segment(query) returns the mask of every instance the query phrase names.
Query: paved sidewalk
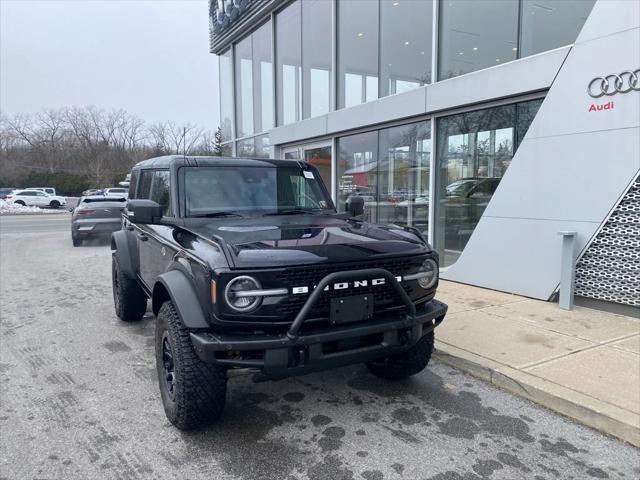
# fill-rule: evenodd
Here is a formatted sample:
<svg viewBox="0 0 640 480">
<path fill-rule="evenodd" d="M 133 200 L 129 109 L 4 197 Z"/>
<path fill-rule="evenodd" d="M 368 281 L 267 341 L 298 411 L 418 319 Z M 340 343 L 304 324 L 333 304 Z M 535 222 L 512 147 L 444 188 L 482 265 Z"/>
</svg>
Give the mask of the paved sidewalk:
<svg viewBox="0 0 640 480">
<path fill-rule="evenodd" d="M 640 447 L 640 321 L 634 318 L 578 307 L 571 311 L 562 310 L 556 304 L 442 280 L 437 297 L 450 305 L 446 321 L 436 331 L 436 354 L 440 360 L 462 369 L 496 385 Z"/>
</svg>

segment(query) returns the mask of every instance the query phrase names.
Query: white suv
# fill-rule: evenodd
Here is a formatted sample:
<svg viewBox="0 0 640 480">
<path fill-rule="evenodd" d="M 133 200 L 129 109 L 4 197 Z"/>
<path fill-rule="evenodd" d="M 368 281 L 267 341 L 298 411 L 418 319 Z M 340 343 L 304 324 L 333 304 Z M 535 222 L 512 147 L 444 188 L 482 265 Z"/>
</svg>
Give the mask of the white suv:
<svg viewBox="0 0 640 480">
<path fill-rule="evenodd" d="M 42 191 L 50 195 L 55 196 L 57 195 L 56 192 L 55 188 L 49 187 L 28 187 L 24 190 L 37 190 Z"/>
<path fill-rule="evenodd" d="M 17 190 L 7 196 L 5 200 L 9 203 L 14 203 L 19 205 L 28 206 L 59 208 L 66 205 L 66 201 L 64 197 L 54 195 L 50 195 L 40 190 Z"/>
<path fill-rule="evenodd" d="M 128 189 L 126 188 L 121 188 L 117 187 L 115 188 L 108 188 L 104 190 L 104 195 L 107 196 L 115 196 L 119 197 L 128 198 Z"/>
</svg>

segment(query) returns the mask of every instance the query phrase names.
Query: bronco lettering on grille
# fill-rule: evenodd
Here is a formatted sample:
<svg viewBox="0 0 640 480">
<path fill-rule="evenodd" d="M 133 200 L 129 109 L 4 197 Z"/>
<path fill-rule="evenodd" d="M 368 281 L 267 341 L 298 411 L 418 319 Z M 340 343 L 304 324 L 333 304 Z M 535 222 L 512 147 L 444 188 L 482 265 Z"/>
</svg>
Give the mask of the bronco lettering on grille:
<svg viewBox="0 0 640 480">
<path fill-rule="evenodd" d="M 371 286 L 380 286 L 385 285 L 386 282 L 384 278 L 376 278 L 369 280 L 361 280 L 350 282 L 341 282 L 325 287 L 324 291 L 337 290 L 342 290 L 352 288 L 359 288 Z M 295 287 L 291 288 L 291 293 L 295 295 L 300 294 L 305 294 L 316 288 L 316 284 L 312 287 L 305 286 Z M 402 276 L 395 277 L 398 282 L 402 282 L 403 278 Z"/>
</svg>

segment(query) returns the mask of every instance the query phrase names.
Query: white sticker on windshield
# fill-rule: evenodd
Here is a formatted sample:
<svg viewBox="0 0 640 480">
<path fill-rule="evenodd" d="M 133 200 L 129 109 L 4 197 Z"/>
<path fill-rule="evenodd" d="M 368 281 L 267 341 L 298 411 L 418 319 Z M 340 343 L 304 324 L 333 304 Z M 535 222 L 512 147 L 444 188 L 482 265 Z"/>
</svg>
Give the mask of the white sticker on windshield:
<svg viewBox="0 0 640 480">
<path fill-rule="evenodd" d="M 303 171 L 304 177 L 308 179 L 314 179 L 314 177 L 313 172 L 309 171 Z"/>
</svg>

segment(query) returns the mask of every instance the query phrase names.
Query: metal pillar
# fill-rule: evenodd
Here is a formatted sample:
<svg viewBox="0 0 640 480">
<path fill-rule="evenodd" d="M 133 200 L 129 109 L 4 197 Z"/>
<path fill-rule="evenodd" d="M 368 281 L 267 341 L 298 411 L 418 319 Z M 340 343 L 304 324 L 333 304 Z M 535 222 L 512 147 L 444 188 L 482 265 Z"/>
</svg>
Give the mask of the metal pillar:
<svg viewBox="0 0 640 480">
<path fill-rule="evenodd" d="M 567 310 L 571 310 L 574 304 L 575 256 L 575 243 L 577 232 L 573 231 L 561 231 L 557 233 L 562 236 L 561 267 L 560 290 L 559 304 L 560 308 Z"/>
</svg>

